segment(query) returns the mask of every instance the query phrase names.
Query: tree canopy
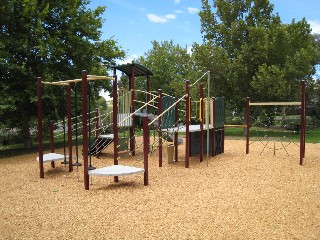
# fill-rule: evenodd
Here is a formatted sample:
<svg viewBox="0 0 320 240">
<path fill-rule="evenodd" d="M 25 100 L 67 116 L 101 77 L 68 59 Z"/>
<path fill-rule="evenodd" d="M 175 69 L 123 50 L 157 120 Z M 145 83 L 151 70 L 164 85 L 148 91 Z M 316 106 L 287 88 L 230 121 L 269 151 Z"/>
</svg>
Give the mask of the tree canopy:
<svg viewBox="0 0 320 240">
<path fill-rule="evenodd" d="M 49 0 L 45 1 L 33 0 L 4 0 L 0 7 L 0 79 L 0 94 L 1 98 L 0 111 L 0 119 L 8 126 L 20 129 L 25 139 L 25 145 L 30 147 L 30 127 L 36 116 L 36 77 L 41 77 L 46 81 L 54 81 L 78 78 L 84 68 L 94 74 L 105 74 L 105 66 L 113 63 L 115 59 L 124 57 L 125 53 L 117 44 L 116 40 L 112 38 L 101 40 L 101 29 L 103 21 L 101 17 L 106 7 L 98 7 L 93 10 L 87 8 L 89 1 L 85 0 Z M 52 88 L 49 95 L 45 90 L 44 98 L 46 102 L 44 109 L 45 113 L 61 112 L 64 104 L 61 105 L 62 99 L 61 88 Z M 97 93 L 99 89 L 109 87 L 103 83 L 95 83 L 94 89 Z"/>
<path fill-rule="evenodd" d="M 199 13 L 201 20 L 201 31 L 204 41 L 202 45 L 195 44 L 194 49 L 196 64 L 203 68 L 211 69 L 213 78 L 216 83 L 215 93 L 224 94 L 234 107 L 242 107 L 246 95 L 257 101 L 289 101 L 299 99 L 299 88 L 301 80 L 309 80 L 310 85 L 315 71 L 315 65 L 319 63 L 319 48 L 312 37 L 310 25 L 303 19 L 299 21 L 292 20 L 291 24 L 283 24 L 279 15 L 275 13 L 273 5 L 267 0 L 214 0 L 211 6 L 208 0 L 202 0 L 202 9 Z"/>
<path fill-rule="evenodd" d="M 184 48 L 179 45 L 174 43 L 172 40 L 168 41 L 158 42 L 155 39 L 152 43 L 152 49 L 148 50 L 145 54 L 138 59 L 139 62 L 147 67 L 152 70 L 153 74 L 152 81 L 152 89 L 156 90 L 161 89 L 168 94 L 177 95 L 181 95 L 181 89 L 184 89 L 185 80 L 190 78 L 192 74 L 192 70 L 191 57 L 188 53 L 186 48 Z"/>
</svg>

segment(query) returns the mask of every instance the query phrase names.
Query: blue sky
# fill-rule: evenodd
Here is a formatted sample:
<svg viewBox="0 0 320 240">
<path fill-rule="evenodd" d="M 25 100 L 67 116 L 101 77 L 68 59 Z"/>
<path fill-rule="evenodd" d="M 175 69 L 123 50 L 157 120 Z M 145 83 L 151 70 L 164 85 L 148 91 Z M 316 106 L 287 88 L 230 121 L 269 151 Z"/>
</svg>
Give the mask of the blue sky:
<svg viewBox="0 0 320 240">
<path fill-rule="evenodd" d="M 103 34 L 101 39 L 107 39 L 113 36 L 127 53 L 127 62 L 131 61 L 138 56 L 143 54 L 152 48 L 151 41 L 155 40 L 159 42 L 166 40 L 173 40 L 175 44 L 179 44 L 180 46 L 190 48 L 193 42 L 201 43 L 202 39 L 200 31 L 200 19 L 197 13 L 201 8 L 201 0 L 104 0 L 92 0 L 90 6 L 92 8 L 104 4 L 107 8 L 103 16 L 105 20 L 102 30 Z M 304 16 L 310 24 L 314 32 L 320 33 L 320 16 L 319 12 L 320 6 L 320 0 L 269 0 L 274 6 L 275 12 L 279 13 L 283 23 L 290 23 L 292 19 L 301 20 Z"/>
</svg>

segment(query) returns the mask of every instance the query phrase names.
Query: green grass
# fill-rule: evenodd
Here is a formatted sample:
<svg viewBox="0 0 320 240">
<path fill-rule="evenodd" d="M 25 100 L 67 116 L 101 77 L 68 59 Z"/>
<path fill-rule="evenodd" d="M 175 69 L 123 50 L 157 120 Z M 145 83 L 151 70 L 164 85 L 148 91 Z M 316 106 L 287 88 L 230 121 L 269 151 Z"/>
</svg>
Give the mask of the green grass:
<svg viewBox="0 0 320 240">
<path fill-rule="evenodd" d="M 301 136 L 295 132 L 289 130 L 285 131 L 279 128 L 271 129 L 273 128 L 262 128 L 252 127 L 250 130 L 250 139 L 258 138 L 262 138 L 267 136 L 272 139 L 284 141 L 288 140 L 299 141 Z M 3 158 L 20 155 L 28 153 L 34 153 L 38 152 L 38 144 L 36 139 L 33 139 L 34 146 L 30 149 L 24 149 L 22 144 L 16 144 L 12 145 L 0 146 L 0 159 Z M 245 136 L 243 132 L 243 128 L 225 128 L 225 137 L 230 138 L 245 139 Z M 312 129 L 306 131 L 306 143 L 320 143 L 320 129 Z M 64 145 L 63 137 L 61 135 L 55 139 L 55 148 L 62 148 Z M 44 143 L 44 150 L 47 151 L 50 149 L 50 143 L 47 139 Z M 142 136 L 142 131 L 140 130 L 135 131 L 136 136 Z M 78 138 L 78 144 L 81 145 L 82 143 L 82 138 Z M 153 131 L 149 134 L 153 136 L 154 132 Z M 73 140 L 73 145 L 75 144 L 75 140 Z M 126 137 L 130 134 L 126 133 Z M 122 137 L 123 133 L 120 134 Z M 184 136 L 184 132 L 182 135 Z"/>
<path fill-rule="evenodd" d="M 250 130 L 250 138 L 261 138 L 267 136 L 267 137 L 275 139 L 275 140 L 280 139 L 283 141 L 286 139 L 289 139 L 295 141 L 299 141 L 300 139 L 300 135 L 293 131 L 280 129 L 264 128 L 260 128 L 252 127 Z M 306 142 L 309 143 L 319 143 L 320 141 L 320 129 L 314 129 L 310 130 L 306 130 Z M 245 136 L 243 133 L 243 128 L 226 128 L 225 131 L 225 136 L 228 137 L 245 138 Z"/>
</svg>

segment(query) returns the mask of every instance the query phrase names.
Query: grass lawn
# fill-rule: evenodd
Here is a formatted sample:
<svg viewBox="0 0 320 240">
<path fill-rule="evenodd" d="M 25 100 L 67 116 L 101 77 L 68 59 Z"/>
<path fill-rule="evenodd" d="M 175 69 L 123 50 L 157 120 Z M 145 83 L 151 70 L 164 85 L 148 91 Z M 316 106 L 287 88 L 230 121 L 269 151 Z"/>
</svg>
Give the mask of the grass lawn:
<svg viewBox="0 0 320 240">
<path fill-rule="evenodd" d="M 297 132 L 289 130 L 286 130 L 278 128 L 272 129 L 274 128 L 265 128 L 254 127 L 250 128 L 250 137 L 252 138 L 259 137 L 259 138 L 267 136 L 270 138 L 277 138 L 283 140 L 281 141 L 286 141 L 283 139 L 290 139 L 295 141 L 299 141 L 300 139 L 300 134 L 297 134 Z M 319 143 L 320 141 L 320 129 L 314 129 L 310 130 L 306 130 L 306 142 L 309 143 Z M 235 127 L 236 128 L 226 128 L 225 131 L 225 136 L 230 137 L 245 137 L 243 133 L 243 128 L 239 128 Z"/>
</svg>

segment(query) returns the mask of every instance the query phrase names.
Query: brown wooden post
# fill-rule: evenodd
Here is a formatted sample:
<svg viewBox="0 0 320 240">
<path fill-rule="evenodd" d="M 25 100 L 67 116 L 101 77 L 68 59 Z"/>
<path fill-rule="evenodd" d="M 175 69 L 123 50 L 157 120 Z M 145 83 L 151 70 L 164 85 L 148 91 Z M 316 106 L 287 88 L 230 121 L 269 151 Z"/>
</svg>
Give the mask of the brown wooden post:
<svg viewBox="0 0 320 240">
<path fill-rule="evenodd" d="M 224 153 L 225 139 L 225 126 L 224 125 L 226 124 L 223 125 L 222 134 L 222 153 Z M 225 106 L 225 102 L 225 98 L 223 98 L 224 103 L 223 107 L 224 105 Z M 224 107 L 223 112 L 224 110 L 224 117 L 225 115 L 225 108 L 226 107 Z M 225 122 L 225 118 L 224 121 Z"/>
<path fill-rule="evenodd" d="M 69 172 L 72 172 L 73 170 L 73 164 L 72 159 L 73 161 L 72 154 L 72 121 L 71 98 L 71 83 L 68 83 L 67 90 L 67 100 L 68 118 L 68 141 L 69 159 Z"/>
<path fill-rule="evenodd" d="M 88 110 L 88 91 L 87 87 L 88 83 L 87 76 L 87 71 L 83 70 L 82 73 L 82 125 L 83 145 L 83 154 L 84 174 L 84 182 L 85 190 L 89 190 L 89 184 L 88 163 L 88 150 L 89 146 L 88 141 L 88 116 L 87 118 Z"/>
<path fill-rule="evenodd" d="M 129 89 L 131 92 L 131 113 L 135 112 L 135 103 L 134 105 L 135 97 L 134 87 L 135 75 L 135 67 L 134 62 L 132 62 L 131 73 L 131 75 L 129 83 Z M 135 126 L 134 120 L 135 120 L 133 115 L 132 118 L 132 125 L 130 128 L 130 151 L 133 157 L 134 155 L 135 157 L 135 134 L 134 130 Z"/>
<path fill-rule="evenodd" d="M 50 147 L 51 153 L 54 153 L 54 122 L 52 119 L 50 122 Z M 51 167 L 54 168 L 55 168 L 55 162 L 53 161 L 51 161 Z"/>
<path fill-rule="evenodd" d="M 185 168 L 188 168 L 189 166 L 189 160 L 190 142 L 190 134 L 189 130 L 190 120 L 190 104 L 189 87 L 189 80 L 186 80 L 185 86 L 186 90 L 186 98 L 185 96 L 186 104 L 186 137 L 185 160 Z"/>
<path fill-rule="evenodd" d="M 118 117 L 118 103 L 117 84 L 117 79 L 116 70 L 114 67 L 113 78 L 114 78 L 113 85 L 113 128 L 114 140 L 113 138 L 114 144 L 114 165 L 118 165 Z M 119 182 L 118 176 L 114 176 L 114 182 Z"/>
<path fill-rule="evenodd" d="M 159 146 L 159 167 L 162 167 L 163 158 L 162 153 L 163 150 L 162 145 L 162 117 L 159 117 L 158 119 L 158 128 Z M 160 116 L 162 113 L 162 89 L 158 89 L 158 116 Z"/>
<path fill-rule="evenodd" d="M 204 117 L 203 110 L 204 110 L 203 106 L 204 94 L 203 87 L 203 83 L 201 83 L 200 86 L 200 102 L 199 106 L 200 110 L 200 143 L 200 162 L 204 161 L 203 160 L 203 156 L 204 140 L 204 131 L 203 127 L 204 123 Z M 209 121 L 209 119 L 206 120 Z M 206 150 L 209 151 L 209 149 Z M 210 107 L 210 104 L 209 105 Z"/>
<path fill-rule="evenodd" d="M 246 154 L 249 154 L 249 145 L 250 129 L 250 97 L 247 97 L 246 100 Z"/>
<path fill-rule="evenodd" d="M 147 186 L 149 181 L 148 174 L 148 159 L 149 141 L 149 132 L 148 121 L 148 117 L 146 116 L 144 117 L 143 118 L 143 136 L 144 160 L 144 185 Z"/>
<path fill-rule="evenodd" d="M 150 99 L 151 99 L 150 92 L 150 76 L 148 72 L 147 77 L 147 97 L 146 99 L 147 103 L 149 103 Z M 149 114 L 150 110 L 150 108 L 149 104 L 147 104 L 146 110 L 147 108 L 147 114 Z M 148 140 L 149 142 L 148 143 L 149 147 L 148 152 L 150 152 L 150 138 Z"/>
<path fill-rule="evenodd" d="M 147 96 L 146 101 L 149 102 L 150 100 L 150 76 L 148 73 L 147 78 Z M 148 103 L 147 108 L 147 113 L 149 113 L 150 107 Z"/>
<path fill-rule="evenodd" d="M 38 136 L 39 160 L 40 178 L 44 178 L 44 174 L 43 157 L 43 133 L 42 114 L 42 81 L 41 77 L 38 77 L 37 80 L 37 87 L 38 105 Z"/>
</svg>

